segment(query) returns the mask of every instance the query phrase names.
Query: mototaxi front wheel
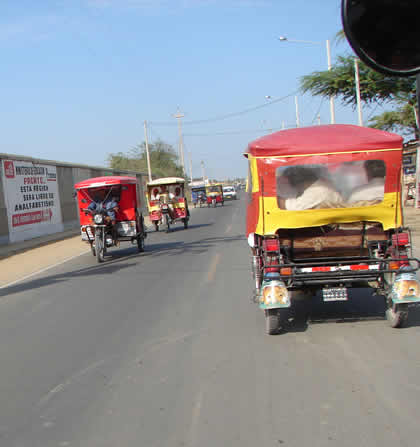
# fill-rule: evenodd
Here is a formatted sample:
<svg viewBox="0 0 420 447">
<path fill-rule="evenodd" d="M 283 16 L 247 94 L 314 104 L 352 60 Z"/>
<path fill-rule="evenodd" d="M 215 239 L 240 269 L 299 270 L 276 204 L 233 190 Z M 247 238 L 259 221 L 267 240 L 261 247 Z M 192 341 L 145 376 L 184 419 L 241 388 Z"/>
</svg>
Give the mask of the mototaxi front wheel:
<svg viewBox="0 0 420 447">
<path fill-rule="evenodd" d="M 104 262 L 104 242 L 101 234 L 99 233 L 98 232 L 95 236 L 95 247 L 97 262 L 100 263 Z"/>
<path fill-rule="evenodd" d="M 138 252 L 141 253 L 145 251 L 144 246 L 144 237 L 141 235 L 137 237 L 137 242 Z"/>
<path fill-rule="evenodd" d="M 166 214 L 165 217 L 166 228 L 166 232 L 169 233 L 170 231 L 170 218 L 168 214 Z"/>
</svg>

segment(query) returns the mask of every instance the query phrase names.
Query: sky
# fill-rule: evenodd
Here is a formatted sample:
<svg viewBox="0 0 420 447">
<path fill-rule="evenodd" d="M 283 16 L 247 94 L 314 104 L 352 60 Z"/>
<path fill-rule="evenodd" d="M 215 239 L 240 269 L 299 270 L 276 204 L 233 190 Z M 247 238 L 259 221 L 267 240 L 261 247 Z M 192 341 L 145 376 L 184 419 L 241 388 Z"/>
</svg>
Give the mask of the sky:
<svg viewBox="0 0 420 447">
<path fill-rule="evenodd" d="M 320 122 L 326 124 L 330 121 L 329 101 L 299 93 L 299 77 L 327 68 L 326 40 L 330 38 L 333 63 L 337 56 L 352 53 L 347 43 L 334 41 L 335 35 L 341 28 L 340 0 L 45 0 L 41 2 L 30 0 L 0 0 L 0 152 L 98 166 L 107 166 L 107 159 L 110 153 L 126 152 L 144 141 L 144 120 L 148 123 L 149 143 L 161 139 L 178 150 L 179 141 L 176 114 L 178 110 L 185 116 L 181 120 L 187 173 L 190 174 L 190 159 L 194 177 L 201 177 L 201 160 L 208 178 L 226 179 L 246 176 L 247 164 L 242 155 L 250 141 L 273 131 L 296 126 L 295 95 L 298 101 L 300 125 L 305 126 Z M 348 106 L 344 107 L 336 98 L 336 123 L 357 124 L 357 112 Z M 366 119 L 378 110 L 363 110 Z M 278 36 L 286 36 L 289 41 L 279 41 Z"/>
</svg>

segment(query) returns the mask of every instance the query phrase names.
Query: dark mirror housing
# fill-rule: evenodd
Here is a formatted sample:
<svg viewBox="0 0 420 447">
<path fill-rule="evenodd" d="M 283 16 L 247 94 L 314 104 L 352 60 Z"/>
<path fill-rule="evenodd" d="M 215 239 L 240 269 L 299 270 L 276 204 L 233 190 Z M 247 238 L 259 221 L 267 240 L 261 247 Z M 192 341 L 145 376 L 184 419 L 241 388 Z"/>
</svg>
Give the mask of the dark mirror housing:
<svg viewBox="0 0 420 447">
<path fill-rule="evenodd" d="M 351 46 L 360 59 L 373 69 L 389 75 L 408 76 L 420 73 L 420 27 L 417 23 L 419 4 L 418 0 L 342 0 L 342 21 L 345 34 Z"/>
</svg>

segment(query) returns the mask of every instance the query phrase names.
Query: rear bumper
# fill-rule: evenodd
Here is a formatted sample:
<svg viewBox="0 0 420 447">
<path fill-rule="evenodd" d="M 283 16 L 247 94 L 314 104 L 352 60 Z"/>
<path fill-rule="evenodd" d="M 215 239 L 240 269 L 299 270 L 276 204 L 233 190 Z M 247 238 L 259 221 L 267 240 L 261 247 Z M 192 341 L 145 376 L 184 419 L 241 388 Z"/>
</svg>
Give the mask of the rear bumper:
<svg viewBox="0 0 420 447">
<path fill-rule="evenodd" d="M 279 266 L 269 265 L 270 270 L 278 268 L 280 272 L 279 279 L 287 284 L 289 288 L 294 288 L 306 286 L 315 286 L 331 284 L 339 284 L 358 285 L 377 280 L 387 273 L 415 273 L 420 267 L 420 260 L 416 258 L 400 259 L 389 259 L 385 260 L 373 258 L 369 258 L 361 260 L 341 262 L 333 261 L 311 262 L 277 265 Z M 390 262 L 408 262 L 410 266 L 405 266 L 397 270 L 389 268 Z M 289 269 L 289 274 L 281 274 L 285 269 Z"/>
</svg>

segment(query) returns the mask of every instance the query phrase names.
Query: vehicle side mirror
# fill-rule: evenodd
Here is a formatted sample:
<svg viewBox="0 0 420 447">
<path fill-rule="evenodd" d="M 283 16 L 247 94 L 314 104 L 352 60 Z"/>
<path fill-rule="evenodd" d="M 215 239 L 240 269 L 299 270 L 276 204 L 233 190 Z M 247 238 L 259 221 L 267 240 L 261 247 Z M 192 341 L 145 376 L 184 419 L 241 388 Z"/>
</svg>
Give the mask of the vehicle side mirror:
<svg viewBox="0 0 420 447">
<path fill-rule="evenodd" d="M 415 19 L 418 15 L 419 4 L 414 0 L 342 0 L 342 21 L 345 34 L 352 48 L 362 61 L 372 68 L 385 74 L 399 76 L 410 76 L 420 72 L 420 27 L 415 25 Z"/>
</svg>

